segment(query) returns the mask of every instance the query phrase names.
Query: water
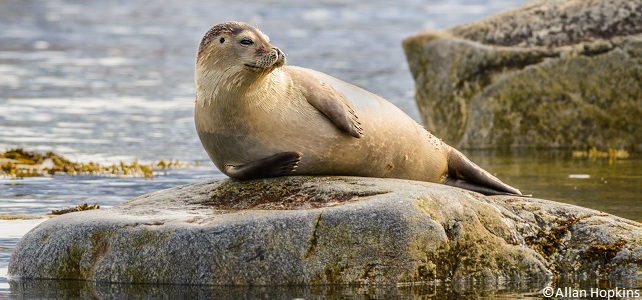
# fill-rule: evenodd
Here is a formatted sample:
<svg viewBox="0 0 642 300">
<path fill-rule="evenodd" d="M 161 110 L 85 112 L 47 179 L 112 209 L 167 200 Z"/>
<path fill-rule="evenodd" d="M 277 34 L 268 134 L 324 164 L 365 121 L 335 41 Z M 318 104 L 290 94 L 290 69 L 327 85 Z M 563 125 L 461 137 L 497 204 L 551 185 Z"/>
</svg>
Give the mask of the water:
<svg viewBox="0 0 642 300">
<path fill-rule="evenodd" d="M 39 296 L 48 291 L 65 290 L 64 299 L 126 299 L 215 299 L 219 300 L 260 299 L 307 299 L 311 300 L 332 299 L 466 299 L 474 298 L 531 299 L 540 299 L 534 289 L 527 284 L 520 285 L 515 288 L 518 292 L 488 288 L 484 288 L 476 290 L 469 287 L 453 287 L 428 285 L 401 287 L 372 287 L 350 286 L 311 286 L 250 287 L 192 286 L 164 285 L 105 284 L 69 281 L 32 281 L 25 284 L 12 283 L 13 289 L 24 291 L 24 297 Z"/>
<path fill-rule="evenodd" d="M 188 162 L 201 161 L 201 167 L 169 171 L 150 180 L 139 178 L 74 177 L 32 178 L 21 180 L 0 179 L 0 216 L 42 214 L 83 203 L 97 203 L 103 207 L 112 206 L 139 195 L 164 188 L 223 176 L 209 161 L 198 140 L 193 125 L 193 64 L 200 37 L 214 24 L 231 20 L 243 21 L 257 26 L 288 55 L 288 63 L 316 69 L 361 86 L 390 100 L 416 120 L 420 120 L 414 101 L 414 86 L 400 43 L 404 37 L 422 30 L 443 28 L 478 19 L 521 3 L 526 0 L 448 1 L 405 0 L 393 2 L 380 0 L 341 1 L 323 0 L 308 2 L 289 0 L 243 1 L 192 0 L 184 1 L 142 1 L 4 0 L 0 5 L 0 150 L 19 146 L 31 151 L 55 151 L 73 160 L 106 162 L 141 160 L 177 159 Z M 639 159 L 621 160 L 611 164 L 606 161 L 573 160 L 567 152 L 551 153 L 532 152 L 525 153 L 465 152 L 476 162 L 506 181 L 535 196 L 590 207 L 636 220 L 642 220 L 642 206 L 639 197 L 642 180 L 642 163 Z M 66 298 L 53 286 L 74 287 L 73 292 L 79 295 L 90 290 L 109 297 L 121 295 L 144 295 L 145 291 L 159 295 L 208 295 L 225 293 L 231 298 L 266 298 L 326 297 L 379 298 L 448 297 L 454 295 L 493 296 L 528 295 L 542 286 L 502 288 L 494 287 L 479 288 L 446 286 L 390 290 L 349 288 L 325 289 L 305 288 L 241 289 L 205 287 L 128 286 L 103 286 L 87 288 L 87 284 L 52 281 L 25 283 L 28 288 L 44 298 Z M 11 287 L 4 276 L 11 251 L 21 235 L 42 220 L 0 221 L 0 299 L 12 290 L 25 297 L 35 296 L 16 286 Z M 579 174 L 590 178 L 570 178 Z"/>
<path fill-rule="evenodd" d="M 642 159 L 636 158 L 614 160 L 602 159 L 574 159 L 571 152 L 567 150 L 551 151 L 545 151 L 526 150 L 511 152 L 489 151 L 464 151 L 469 158 L 505 181 L 518 188 L 525 194 L 531 194 L 535 197 L 573 204 L 598 210 L 636 221 L 642 221 Z"/>
</svg>

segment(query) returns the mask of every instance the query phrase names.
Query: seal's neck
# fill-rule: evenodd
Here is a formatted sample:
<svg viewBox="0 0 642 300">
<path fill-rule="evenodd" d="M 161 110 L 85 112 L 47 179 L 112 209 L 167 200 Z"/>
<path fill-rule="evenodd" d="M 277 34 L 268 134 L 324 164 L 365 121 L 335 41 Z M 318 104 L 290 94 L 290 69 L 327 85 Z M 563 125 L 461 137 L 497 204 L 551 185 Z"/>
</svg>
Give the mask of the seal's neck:
<svg viewBox="0 0 642 300">
<path fill-rule="evenodd" d="M 250 105 L 263 105 L 260 103 L 271 97 L 260 96 L 270 92 L 274 93 L 283 79 L 284 75 L 283 71 L 279 68 L 269 71 L 252 73 L 248 72 L 240 67 L 233 67 L 223 70 L 213 70 L 197 66 L 195 74 L 196 88 L 196 105 L 205 106 Z"/>
</svg>

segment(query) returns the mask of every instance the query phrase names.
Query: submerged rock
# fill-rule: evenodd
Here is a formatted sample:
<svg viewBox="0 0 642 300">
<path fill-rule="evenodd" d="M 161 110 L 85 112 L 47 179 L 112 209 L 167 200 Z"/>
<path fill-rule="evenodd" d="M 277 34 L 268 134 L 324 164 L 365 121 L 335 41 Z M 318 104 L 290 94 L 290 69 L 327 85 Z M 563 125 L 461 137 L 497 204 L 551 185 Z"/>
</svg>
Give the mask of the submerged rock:
<svg viewBox="0 0 642 300">
<path fill-rule="evenodd" d="M 403 44 L 416 85 L 416 100 L 424 123 L 428 129 L 455 148 L 540 147 L 619 148 L 642 151 L 642 47 L 642 2 L 626 0 L 603 1 L 595 0 L 535 0 L 515 9 L 475 22 L 461 25 L 441 31 L 428 31 L 406 38 Z"/>
<path fill-rule="evenodd" d="M 438 184 L 400 180 L 350 177 L 288 177 L 244 182 L 227 179 L 182 186 L 145 195 L 112 208 L 71 213 L 52 218 L 35 228 L 20 240 L 10 260 L 9 275 L 12 280 L 23 278 L 79 279 L 107 282 L 235 285 L 330 284 L 391 284 L 425 282 L 481 282 L 495 284 L 519 280 L 544 280 L 556 276 L 640 276 L 639 263 L 642 259 L 642 224 L 592 210 L 544 200 L 506 196 L 486 196 Z"/>
</svg>

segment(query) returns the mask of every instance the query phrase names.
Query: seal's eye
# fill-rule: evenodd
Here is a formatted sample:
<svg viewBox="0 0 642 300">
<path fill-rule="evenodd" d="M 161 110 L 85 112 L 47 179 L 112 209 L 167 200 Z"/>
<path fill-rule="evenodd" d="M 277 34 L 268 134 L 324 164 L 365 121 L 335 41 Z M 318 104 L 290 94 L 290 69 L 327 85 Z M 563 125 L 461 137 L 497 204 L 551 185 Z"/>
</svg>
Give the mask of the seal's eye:
<svg viewBox="0 0 642 300">
<path fill-rule="evenodd" d="M 251 45 L 255 43 L 250 39 L 248 38 L 244 38 L 246 39 L 242 39 L 240 42 L 241 44 L 246 45 Z"/>
<path fill-rule="evenodd" d="M 225 42 L 225 38 L 223 37 L 222 36 L 219 40 L 219 41 L 221 44 Z"/>
</svg>

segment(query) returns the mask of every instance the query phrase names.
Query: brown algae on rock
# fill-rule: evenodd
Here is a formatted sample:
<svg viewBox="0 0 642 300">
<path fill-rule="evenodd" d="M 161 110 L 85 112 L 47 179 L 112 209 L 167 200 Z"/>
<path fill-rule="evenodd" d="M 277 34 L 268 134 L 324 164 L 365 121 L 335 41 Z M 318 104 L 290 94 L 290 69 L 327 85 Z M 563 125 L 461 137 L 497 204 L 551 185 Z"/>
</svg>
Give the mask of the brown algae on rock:
<svg viewBox="0 0 642 300">
<path fill-rule="evenodd" d="M 627 242 L 621 239 L 620 239 L 615 242 L 610 244 L 593 244 L 589 246 L 583 254 L 584 259 L 589 262 L 594 262 L 598 264 L 597 269 L 599 273 L 604 274 L 609 274 L 612 268 L 611 264 L 613 259 L 623 249 Z"/>
<path fill-rule="evenodd" d="M 547 231 L 542 230 L 537 233 L 537 235 L 525 238 L 526 245 L 537 252 L 548 261 L 552 261 L 553 257 L 557 252 L 561 245 L 562 240 L 569 234 L 569 227 L 573 226 L 579 219 L 575 218 L 562 222 L 557 226 L 553 226 Z"/>
<path fill-rule="evenodd" d="M 209 194 L 209 199 L 199 203 L 213 206 L 220 210 L 267 209 L 275 210 L 308 209 L 338 205 L 347 202 L 386 193 L 389 191 L 375 191 L 360 189 L 356 186 L 352 189 L 334 189 L 329 186 L 320 192 L 319 187 L 314 184 L 314 178 L 308 178 L 294 177 L 290 180 L 284 181 L 269 181 L 263 180 L 241 181 L 232 180 L 224 182 Z"/>
<path fill-rule="evenodd" d="M 89 210 L 98 209 L 101 207 L 97 204 L 89 205 L 85 203 L 70 208 L 58 210 L 52 210 L 51 215 L 60 215 L 72 212 Z"/>
<path fill-rule="evenodd" d="M 13 179 L 26 177 L 49 176 L 58 174 L 73 175 L 118 176 L 128 176 L 149 178 L 153 178 L 156 171 L 163 170 L 163 171 L 174 168 L 184 168 L 193 166 L 192 164 L 181 162 L 177 160 L 163 160 L 146 164 L 140 163 L 137 159 L 130 163 L 120 162 L 109 165 L 105 165 L 94 162 L 87 162 L 79 163 L 73 162 L 53 152 L 47 152 L 43 154 L 35 152 L 27 151 L 21 148 L 7 150 L 5 153 L 0 153 L 0 177 L 9 177 Z"/>
</svg>

